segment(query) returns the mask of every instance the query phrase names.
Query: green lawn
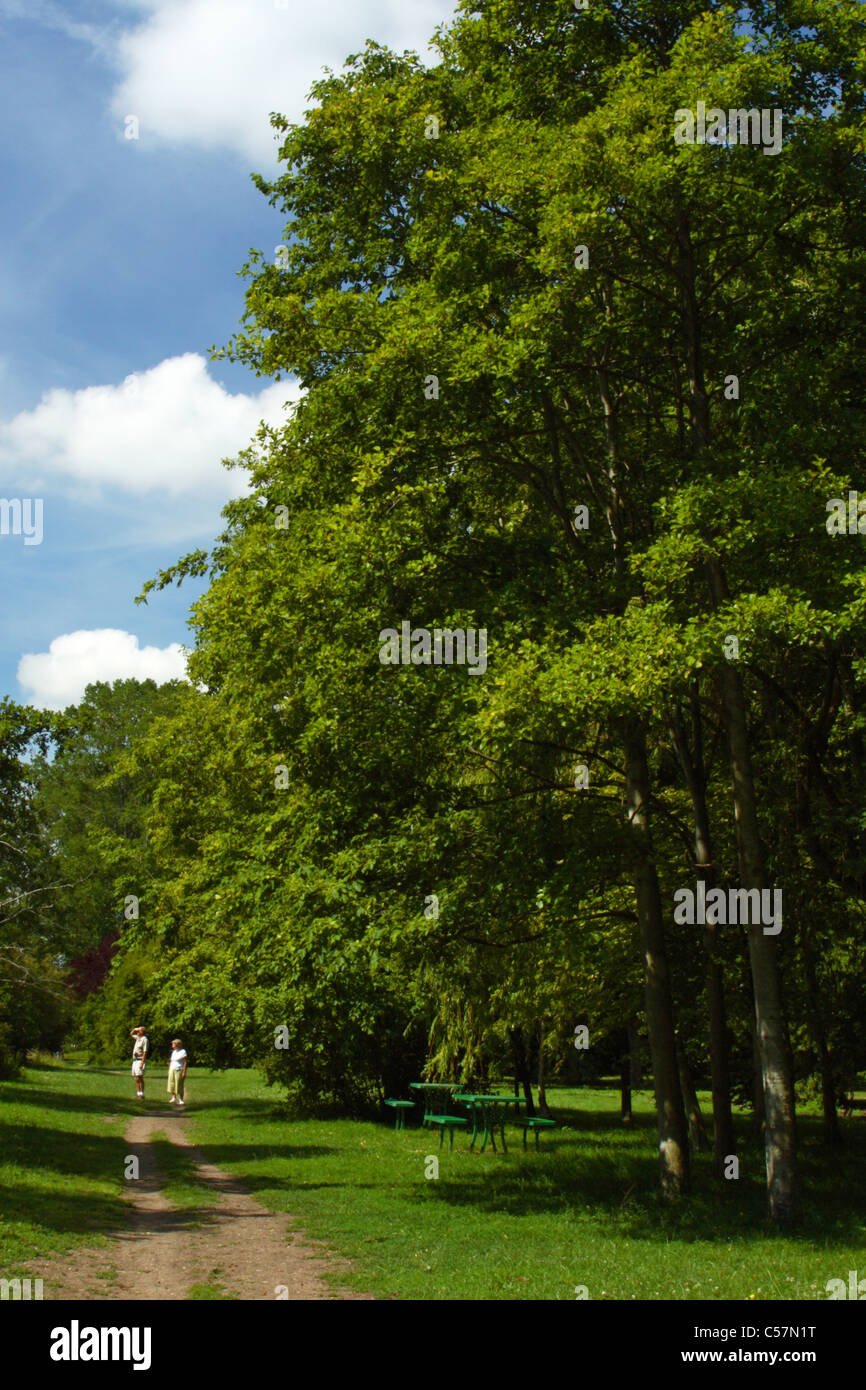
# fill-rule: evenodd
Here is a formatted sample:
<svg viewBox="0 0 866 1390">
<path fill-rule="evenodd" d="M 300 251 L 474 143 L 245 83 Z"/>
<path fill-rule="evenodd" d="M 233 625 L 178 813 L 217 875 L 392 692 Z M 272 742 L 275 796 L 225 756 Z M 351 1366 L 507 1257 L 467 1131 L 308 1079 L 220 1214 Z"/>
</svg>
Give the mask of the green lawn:
<svg viewBox="0 0 866 1390">
<path fill-rule="evenodd" d="M 801 1122 L 805 1223 L 795 1236 L 772 1236 L 764 1226 L 763 1155 L 742 1140 L 740 1180 L 715 1184 L 703 1154 L 696 1159 L 694 1194 L 675 1211 L 663 1213 L 655 1196 L 655 1134 L 649 1093 L 635 1095 L 635 1127 L 623 1131 L 618 1119 L 618 1094 L 611 1089 L 551 1091 L 551 1103 L 566 1127 L 542 1136 L 540 1151 L 523 1153 L 519 1130 L 510 1127 L 509 1153 L 468 1153 L 466 1136 L 457 1135 L 453 1154 L 427 1131 L 345 1120 L 289 1121 L 279 1111 L 279 1095 L 246 1070 L 214 1074 L 190 1072 L 185 1126 L 213 1162 L 243 1180 L 266 1207 L 290 1213 L 307 1234 L 352 1260 L 355 1272 L 337 1281 L 385 1297 L 408 1299 L 573 1299 L 582 1285 L 591 1299 L 824 1299 L 826 1281 L 866 1267 L 866 1117 L 845 1121 L 846 1148 L 833 1156 L 822 1149 L 818 1117 L 806 1113 Z M 24 1082 L 0 1084 L 0 1252 L 8 1266 L 50 1246 L 62 1250 L 117 1217 L 122 1180 L 121 1118 L 135 1107 L 127 1073 L 67 1066 L 27 1071 Z M 190 1186 L 184 1155 L 170 1170 L 177 1199 Z M 425 1177 L 431 1154 L 439 1160 L 439 1178 Z M 194 1296 L 220 1297 L 215 1287 Z"/>
<path fill-rule="evenodd" d="M 772 1236 L 764 1225 L 763 1155 L 743 1142 L 740 1179 L 720 1185 L 712 1181 L 706 1157 L 696 1159 L 695 1192 L 676 1213 L 663 1213 L 655 1196 L 655 1124 L 649 1092 L 634 1096 L 636 1120 L 630 1133 L 619 1124 L 619 1093 L 612 1090 L 552 1090 L 550 1103 L 568 1128 L 542 1135 L 540 1151 L 523 1153 L 520 1132 L 512 1126 L 508 1153 L 469 1153 L 466 1137 L 456 1136 L 453 1154 L 428 1130 L 395 1131 L 386 1125 L 346 1121 L 286 1121 L 276 1113 L 277 1097 L 249 1073 L 234 1072 L 222 1077 L 196 1076 L 190 1116 L 195 1139 L 214 1162 L 243 1179 L 266 1207 L 292 1213 L 307 1232 L 353 1260 L 357 1270 L 349 1285 L 404 1299 L 572 1299 L 583 1285 L 591 1299 L 825 1299 L 825 1282 L 856 1267 L 866 1274 L 866 1121 L 855 1119 L 844 1126 L 849 1142 L 843 1157 L 824 1154 L 817 1116 L 804 1116 L 801 1132 L 806 1221 L 796 1237 Z M 428 1155 L 439 1157 L 439 1179 L 424 1178 Z"/>
<path fill-rule="evenodd" d="M 0 1082 L 0 1275 L 14 1277 L 24 1262 L 55 1252 L 63 1253 L 78 1243 L 97 1244 L 99 1232 L 123 1223 L 124 1163 L 127 1148 L 122 1135 L 136 1108 L 129 1074 L 118 1069 L 90 1068 L 86 1071 L 57 1062 L 26 1068 L 21 1080 Z"/>
</svg>

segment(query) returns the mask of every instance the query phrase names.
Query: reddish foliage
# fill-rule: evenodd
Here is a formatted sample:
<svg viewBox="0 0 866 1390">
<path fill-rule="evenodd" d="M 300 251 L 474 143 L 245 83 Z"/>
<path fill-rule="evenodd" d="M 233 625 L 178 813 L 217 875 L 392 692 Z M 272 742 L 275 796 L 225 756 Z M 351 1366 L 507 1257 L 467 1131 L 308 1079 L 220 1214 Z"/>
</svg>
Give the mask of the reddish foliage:
<svg viewBox="0 0 866 1390">
<path fill-rule="evenodd" d="M 111 965 L 112 957 L 117 945 L 119 933 L 115 931 L 106 935 L 96 948 L 70 961 L 68 980 L 77 997 L 84 998 L 102 986 L 107 976 Z"/>
</svg>

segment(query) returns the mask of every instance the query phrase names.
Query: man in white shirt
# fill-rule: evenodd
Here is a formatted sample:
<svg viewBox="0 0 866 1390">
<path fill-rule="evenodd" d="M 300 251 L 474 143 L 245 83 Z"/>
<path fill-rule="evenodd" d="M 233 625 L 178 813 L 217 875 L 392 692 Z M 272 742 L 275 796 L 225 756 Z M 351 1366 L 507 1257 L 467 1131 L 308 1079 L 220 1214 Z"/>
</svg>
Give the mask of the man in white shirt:
<svg viewBox="0 0 866 1390">
<path fill-rule="evenodd" d="M 176 1103 L 181 1107 L 185 1106 L 184 1095 L 184 1086 L 187 1067 L 187 1053 L 183 1048 L 180 1039 L 173 1039 L 171 1045 L 172 1049 L 169 1066 L 167 1088 L 169 1095 L 169 1103 Z"/>
<path fill-rule="evenodd" d="M 146 1060 L 149 1048 L 149 1043 L 143 1027 L 138 1027 L 131 1030 L 131 1035 L 135 1040 L 133 1049 L 132 1074 L 137 1086 L 137 1098 L 144 1099 L 144 1076 Z"/>
</svg>

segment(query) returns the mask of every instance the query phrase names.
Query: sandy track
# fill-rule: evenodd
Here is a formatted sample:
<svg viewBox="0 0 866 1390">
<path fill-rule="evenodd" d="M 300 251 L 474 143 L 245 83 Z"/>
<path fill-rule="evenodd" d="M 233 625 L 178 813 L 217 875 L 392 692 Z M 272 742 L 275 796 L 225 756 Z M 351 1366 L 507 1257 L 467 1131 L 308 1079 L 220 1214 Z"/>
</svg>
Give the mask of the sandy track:
<svg viewBox="0 0 866 1390">
<path fill-rule="evenodd" d="M 127 1153 L 139 1159 L 139 1179 L 129 1182 L 130 1219 L 126 1229 L 108 1232 L 109 1244 L 99 1249 L 79 1249 L 66 1258 L 32 1264 L 31 1274 L 43 1277 L 46 1300 L 184 1300 L 193 1284 L 217 1284 L 240 1300 L 297 1300 L 372 1299 L 372 1295 L 336 1290 L 325 1283 L 323 1275 L 349 1268 L 346 1262 L 327 1255 L 301 1232 L 287 1232 L 287 1217 L 270 1212 L 255 1201 L 238 1182 L 214 1166 L 188 1141 L 184 1127 L 187 1116 L 168 1107 L 134 1118 L 126 1131 Z M 159 1130 L 180 1146 L 198 1166 L 198 1177 L 206 1189 L 200 1207 L 176 1209 L 164 1196 L 149 1139 Z M 111 1267 L 117 1271 L 115 1280 L 99 1276 Z"/>
</svg>

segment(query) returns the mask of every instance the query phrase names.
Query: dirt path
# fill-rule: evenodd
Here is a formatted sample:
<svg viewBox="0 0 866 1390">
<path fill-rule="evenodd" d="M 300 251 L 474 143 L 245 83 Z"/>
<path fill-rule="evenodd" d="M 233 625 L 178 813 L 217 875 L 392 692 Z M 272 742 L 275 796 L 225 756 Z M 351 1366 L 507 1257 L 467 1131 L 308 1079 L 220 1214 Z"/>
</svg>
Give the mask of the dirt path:
<svg viewBox="0 0 866 1390">
<path fill-rule="evenodd" d="M 139 1179 L 129 1182 L 130 1221 L 125 1229 L 109 1232 L 108 1247 L 78 1250 L 62 1260 L 34 1263 L 31 1274 L 43 1277 L 46 1300 L 184 1300 L 193 1284 L 221 1285 L 225 1296 L 260 1301 L 287 1297 L 291 1300 L 372 1299 L 372 1295 L 331 1289 L 322 1276 L 348 1268 L 347 1262 L 323 1255 L 321 1248 L 298 1232 L 287 1233 L 287 1219 L 260 1206 L 238 1182 L 211 1164 L 187 1139 L 184 1116 L 167 1107 L 132 1119 L 126 1133 L 127 1153 L 139 1159 Z M 178 1210 L 165 1198 L 149 1140 L 157 1130 L 165 1134 L 195 1162 L 204 1191 L 201 1206 Z"/>
</svg>

